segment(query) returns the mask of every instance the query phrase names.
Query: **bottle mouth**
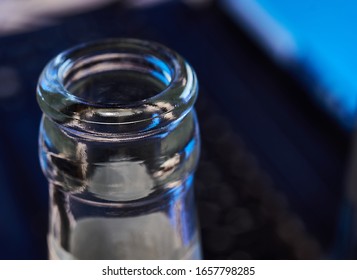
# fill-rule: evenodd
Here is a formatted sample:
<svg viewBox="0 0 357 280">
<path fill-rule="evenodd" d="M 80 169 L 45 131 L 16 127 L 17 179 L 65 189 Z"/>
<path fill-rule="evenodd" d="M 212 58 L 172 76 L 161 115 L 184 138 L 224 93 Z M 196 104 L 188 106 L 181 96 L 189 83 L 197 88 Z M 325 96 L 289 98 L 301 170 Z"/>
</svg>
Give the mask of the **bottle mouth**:
<svg viewBox="0 0 357 280">
<path fill-rule="evenodd" d="M 161 58 L 148 53 L 135 53 L 131 50 L 125 50 L 121 47 L 120 52 L 114 49 L 97 50 L 88 56 L 82 56 L 71 62 L 62 65 L 59 70 L 59 79 L 68 93 L 73 98 L 93 106 L 110 107 L 117 107 L 130 106 L 140 102 L 142 103 L 166 90 L 170 85 L 171 81 L 175 79 L 175 74 L 181 69 L 175 69 L 174 61 Z"/>
<path fill-rule="evenodd" d="M 194 72 L 190 65 L 179 55 L 175 52 L 158 43 L 134 39 L 110 39 L 79 45 L 56 56 L 45 68 L 40 78 L 37 91 L 37 99 L 44 114 L 56 122 L 75 130 L 98 133 L 106 133 L 110 134 L 136 132 L 144 132 L 162 127 L 183 117 L 192 107 L 197 95 L 197 80 Z"/>
</svg>

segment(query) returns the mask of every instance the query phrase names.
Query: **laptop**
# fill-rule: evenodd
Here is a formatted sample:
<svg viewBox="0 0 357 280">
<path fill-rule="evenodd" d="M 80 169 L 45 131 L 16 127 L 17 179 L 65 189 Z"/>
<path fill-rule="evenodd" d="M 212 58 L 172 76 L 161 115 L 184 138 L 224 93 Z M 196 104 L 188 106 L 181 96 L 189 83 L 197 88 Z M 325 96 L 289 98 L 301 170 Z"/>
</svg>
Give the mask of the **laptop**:
<svg viewBox="0 0 357 280">
<path fill-rule="evenodd" d="M 322 106 L 343 126 L 347 129 L 354 128 L 357 109 L 357 57 L 356 53 L 357 41 L 355 34 L 355 28 L 357 21 L 354 12 L 357 6 L 356 2 L 350 0 L 337 3 L 333 0 L 315 1 L 304 0 L 300 1 L 266 0 L 220 0 L 221 6 L 238 24 L 242 25 L 265 50 L 268 54 L 290 71 L 299 77 L 308 87 L 318 103 Z"/>
</svg>

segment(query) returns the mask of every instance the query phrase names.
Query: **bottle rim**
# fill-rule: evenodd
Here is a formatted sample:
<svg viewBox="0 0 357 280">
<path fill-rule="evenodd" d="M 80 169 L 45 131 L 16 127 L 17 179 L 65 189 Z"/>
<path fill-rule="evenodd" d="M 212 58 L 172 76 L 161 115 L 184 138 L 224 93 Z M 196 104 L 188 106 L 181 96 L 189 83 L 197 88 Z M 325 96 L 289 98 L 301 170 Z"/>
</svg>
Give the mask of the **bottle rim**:
<svg viewBox="0 0 357 280">
<path fill-rule="evenodd" d="M 44 114 L 54 121 L 77 130 L 99 132 L 107 131 L 105 127 L 121 127 L 118 131 L 124 133 L 150 130 L 164 126 L 181 118 L 190 111 L 197 97 L 198 86 L 196 75 L 191 66 L 176 52 L 156 42 L 127 38 L 112 38 L 78 45 L 59 54 L 46 65 L 40 77 L 37 89 L 37 100 Z M 166 85 L 163 90 L 147 98 L 127 103 L 101 102 L 94 100 L 88 100 L 77 95 L 69 90 L 69 84 L 74 80 L 90 74 L 103 73 L 100 71 L 106 71 L 114 66 L 118 70 L 128 67 L 133 70 L 141 72 L 145 70 L 147 74 L 161 80 Z"/>
</svg>

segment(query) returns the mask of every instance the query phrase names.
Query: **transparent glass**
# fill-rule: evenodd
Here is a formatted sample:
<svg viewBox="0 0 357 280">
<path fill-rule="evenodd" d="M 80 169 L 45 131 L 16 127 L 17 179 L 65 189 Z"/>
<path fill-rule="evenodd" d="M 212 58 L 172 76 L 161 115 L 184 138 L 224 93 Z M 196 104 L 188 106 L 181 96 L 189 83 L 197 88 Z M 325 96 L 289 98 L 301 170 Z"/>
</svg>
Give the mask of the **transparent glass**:
<svg viewBox="0 0 357 280">
<path fill-rule="evenodd" d="M 200 247 L 194 201 L 193 186 L 194 173 L 199 156 L 200 142 L 198 125 L 193 105 L 197 96 L 197 78 L 191 66 L 177 53 L 157 43 L 131 39 L 115 39 L 84 44 L 59 54 L 45 68 L 39 80 L 37 98 L 43 113 L 40 129 L 39 144 L 41 166 L 49 182 L 50 198 L 50 222 L 48 238 L 49 254 L 50 259 L 200 259 Z"/>
</svg>

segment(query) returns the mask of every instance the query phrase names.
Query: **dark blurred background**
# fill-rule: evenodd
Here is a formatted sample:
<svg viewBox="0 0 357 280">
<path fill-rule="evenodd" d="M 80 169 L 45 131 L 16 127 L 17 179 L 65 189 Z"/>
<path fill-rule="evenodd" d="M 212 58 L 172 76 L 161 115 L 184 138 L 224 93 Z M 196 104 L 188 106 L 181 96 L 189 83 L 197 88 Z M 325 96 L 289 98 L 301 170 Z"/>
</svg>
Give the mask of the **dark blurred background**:
<svg viewBox="0 0 357 280">
<path fill-rule="evenodd" d="M 351 26 L 345 22 L 353 16 L 345 13 L 352 7 L 346 4 L 337 6 L 331 1 L 317 1 L 319 5 L 302 2 L 293 4 L 286 1 L 252 0 L 199 0 L 171 1 L 167 0 L 89 1 L 1 0 L 0 6 L 0 259 L 47 259 L 46 242 L 48 210 L 47 183 L 40 169 L 37 152 L 38 130 L 41 114 L 35 98 L 36 86 L 41 70 L 50 59 L 63 50 L 81 42 L 108 37 L 132 37 L 157 41 L 179 52 L 190 62 L 196 71 L 200 82 L 200 96 L 196 107 L 202 132 L 202 155 L 196 178 L 196 194 L 204 257 L 208 259 L 293 259 L 350 258 L 353 247 L 353 208 L 349 203 L 346 182 L 352 180 L 348 174 L 357 95 L 355 90 L 353 51 L 357 49 L 353 41 L 349 41 Z"/>
</svg>

